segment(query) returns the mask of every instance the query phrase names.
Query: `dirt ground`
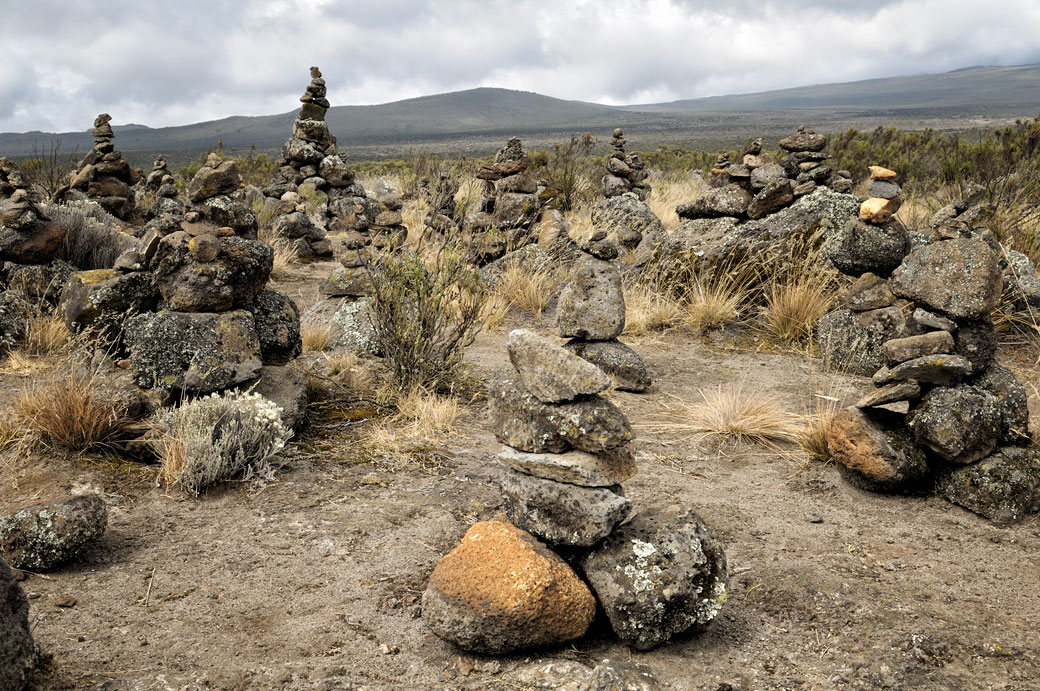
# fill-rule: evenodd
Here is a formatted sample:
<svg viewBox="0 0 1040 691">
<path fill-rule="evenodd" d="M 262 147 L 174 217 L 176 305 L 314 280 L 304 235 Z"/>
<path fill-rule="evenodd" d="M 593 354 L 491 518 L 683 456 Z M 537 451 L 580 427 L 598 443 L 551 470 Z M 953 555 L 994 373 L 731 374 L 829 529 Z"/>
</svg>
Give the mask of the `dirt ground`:
<svg viewBox="0 0 1040 691">
<path fill-rule="evenodd" d="M 636 509 L 673 501 L 693 506 L 726 545 L 732 594 L 712 628 L 645 653 L 618 644 L 601 618 L 588 635 L 567 648 L 496 658 L 465 654 L 431 634 L 421 622 L 419 599 L 432 568 L 474 522 L 493 516 L 501 507 L 493 458 L 499 447 L 485 424 L 481 401 L 472 403 L 456 437 L 418 457 L 376 458 L 358 452 L 355 427 L 315 425 L 301 436 L 275 481 L 264 486 L 230 485 L 193 500 L 156 486 L 156 468 L 106 459 L 8 451 L 0 458 L 0 509 L 88 486 L 103 492 L 110 506 L 109 532 L 78 562 L 46 575 L 29 575 L 22 584 L 29 596 L 35 638 L 44 655 L 38 689 L 518 689 L 520 670 L 561 660 L 593 666 L 606 657 L 652 672 L 662 688 L 722 691 L 729 689 L 1040 689 L 1040 518 L 1000 528 L 935 496 L 893 497 L 860 492 L 842 480 L 834 466 L 808 462 L 794 447 L 737 446 L 644 428 L 662 416 L 672 396 L 695 401 L 701 388 L 742 382 L 746 388 L 775 394 L 797 413 L 814 408 L 818 394 L 851 400 L 870 387 L 868 380 L 821 374 L 815 361 L 803 355 L 759 352 L 675 330 L 654 338 L 625 338 L 644 358 L 656 381 L 650 394 L 610 394 L 636 426 L 639 474 L 624 486 Z M 508 367 L 504 330 L 482 334 L 467 356 L 483 374 Z M 314 266 L 287 290 L 304 304 L 315 299 L 313 278 L 327 274 L 333 265 Z M 16 377 L 0 378 L 5 397 L 20 386 Z M 532 328 L 550 334 L 552 320 L 544 318 Z"/>
</svg>

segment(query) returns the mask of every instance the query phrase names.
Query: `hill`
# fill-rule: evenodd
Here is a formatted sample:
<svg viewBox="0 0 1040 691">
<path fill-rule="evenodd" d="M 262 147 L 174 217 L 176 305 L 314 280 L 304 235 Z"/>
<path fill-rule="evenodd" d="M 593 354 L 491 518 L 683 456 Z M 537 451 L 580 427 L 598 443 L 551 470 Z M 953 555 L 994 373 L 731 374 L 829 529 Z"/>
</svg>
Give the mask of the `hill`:
<svg viewBox="0 0 1040 691">
<path fill-rule="evenodd" d="M 326 117 L 342 148 L 362 157 L 398 156 L 422 146 L 445 152 L 486 153 L 501 145 L 503 138 L 516 134 L 533 146 L 567 138 L 572 132 L 593 132 L 603 140 L 614 126 L 622 126 L 635 146 L 668 144 L 707 149 L 736 144 L 752 134 L 775 138 L 803 122 L 823 131 L 891 125 L 911 129 L 932 128 L 968 130 L 1000 123 L 1018 117 L 1033 117 L 1040 108 L 1040 64 L 1014 67 L 972 67 L 941 74 L 898 77 L 622 107 L 559 99 L 534 93 L 497 88 L 481 88 L 366 106 L 333 106 Z M 222 141 L 228 150 L 276 151 L 288 136 L 296 110 L 281 114 L 255 117 L 240 116 L 176 127 L 152 128 L 136 124 L 116 127 L 117 145 L 139 166 L 153 153 L 196 155 Z M 51 140 L 60 140 L 64 151 L 86 152 L 92 144 L 89 131 L 58 133 L 0 133 L 0 153 L 17 157 L 32 153 L 34 143 L 40 149 L 49 149 Z"/>
</svg>

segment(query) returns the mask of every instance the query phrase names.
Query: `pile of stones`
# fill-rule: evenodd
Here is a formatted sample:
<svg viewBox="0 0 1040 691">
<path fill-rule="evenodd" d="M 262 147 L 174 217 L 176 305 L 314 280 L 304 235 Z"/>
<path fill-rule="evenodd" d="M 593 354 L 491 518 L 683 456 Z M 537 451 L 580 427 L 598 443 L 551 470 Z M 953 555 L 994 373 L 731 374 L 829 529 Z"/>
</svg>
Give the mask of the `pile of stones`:
<svg viewBox="0 0 1040 691">
<path fill-rule="evenodd" d="M 618 249 L 604 231 L 596 231 L 588 242 L 580 246 L 582 250 L 560 295 L 557 311 L 557 327 L 559 336 L 572 339 L 563 346 L 603 370 L 611 379 L 614 387 L 622 391 L 645 392 L 651 387 L 652 380 L 640 356 L 628 346 L 618 340 L 625 327 L 626 311 L 621 276 L 617 265 L 612 262 L 618 255 Z"/>
<path fill-rule="evenodd" d="M 798 199 L 813 192 L 818 186 L 826 186 L 837 192 L 851 191 L 850 175 L 845 171 L 834 172 L 825 162 L 831 156 L 823 151 L 827 143 L 827 137 L 801 127 L 795 135 L 779 140 L 780 148 L 785 152 L 777 162 L 769 154 L 763 153 L 760 139 L 754 140 L 739 163 L 729 161 L 728 155 L 720 155 L 711 171 L 710 190 L 696 201 L 679 205 L 675 210 L 681 219 L 696 219 L 725 217 L 759 219 L 783 209 Z"/>
<path fill-rule="evenodd" d="M 828 444 L 837 465 L 849 480 L 861 488 L 882 492 L 905 492 L 933 489 L 951 501 L 998 522 L 1014 522 L 1040 509 L 1040 453 L 1024 448 L 1030 444 L 1026 390 L 1009 370 L 995 360 L 997 341 L 991 313 L 999 304 L 1003 284 L 999 248 L 986 231 L 950 238 L 935 233 L 926 243 L 912 249 L 908 232 L 874 200 L 899 200 L 892 170 L 872 168 L 871 197 L 863 203 L 862 220 L 854 219 L 829 241 L 826 250 L 836 269 L 859 278 L 844 296 L 846 307 L 820 319 L 821 350 L 838 358 L 849 353 L 856 372 L 877 364 L 872 380 L 877 389 L 834 417 Z M 842 349 L 827 345 L 828 340 L 845 341 Z"/>
<path fill-rule="evenodd" d="M 530 229 L 539 217 L 543 206 L 539 182 L 527 172 L 529 158 L 519 138 L 511 137 L 505 146 L 497 152 L 493 163 L 478 170 L 476 177 L 483 181 L 484 188 L 478 212 L 467 217 L 464 221 L 463 228 L 472 259 L 477 263 L 484 264 L 500 257 L 510 248 L 520 248 L 536 239 Z M 487 232 L 493 228 L 497 230 L 494 234 Z"/>
<path fill-rule="evenodd" d="M 186 210 L 183 202 L 178 199 L 178 192 L 175 179 L 167 166 L 167 162 L 164 156 L 160 155 L 153 161 L 153 169 L 140 184 L 143 192 L 152 194 L 156 197 L 150 208 L 144 210 L 144 219 L 148 220 L 168 214 L 176 216 L 183 216 Z"/>
<path fill-rule="evenodd" d="M 450 235 L 461 226 L 462 220 L 459 216 L 455 198 L 460 188 L 458 180 L 448 173 L 441 172 L 435 187 L 429 192 L 429 204 L 430 210 L 424 219 L 424 225 L 444 235 Z"/>
<path fill-rule="evenodd" d="M 255 240 L 258 234 L 258 221 L 250 208 L 236 194 L 242 186 L 242 177 L 234 160 L 224 160 L 220 154 L 213 152 L 208 155 L 205 163 L 187 185 L 187 193 L 191 208 L 185 219 L 190 223 L 207 223 L 215 227 L 230 227 L 236 236 Z M 170 213 L 176 214 L 176 209 L 171 205 Z"/>
<path fill-rule="evenodd" d="M 104 112 L 95 119 L 92 133 L 95 143 L 93 148 L 80 163 L 78 170 L 69 179 L 69 188 L 85 194 L 87 198 L 96 202 L 109 213 L 122 220 L 129 220 L 135 208 L 135 199 L 130 187 L 140 180 L 140 173 L 132 168 L 119 151 L 115 150 L 113 142 L 114 133 L 110 124 L 111 116 Z"/>
<path fill-rule="evenodd" d="M 625 149 L 626 141 L 620 128 L 615 128 L 612 134 L 611 145 L 613 151 L 607 160 L 606 173 L 602 179 L 603 195 L 608 198 L 619 196 L 630 192 L 635 194 L 640 201 L 645 201 L 651 190 L 651 186 L 646 182 L 648 175 L 645 164 L 636 153 L 626 154 Z"/>
<path fill-rule="evenodd" d="M 0 158 L 0 261 L 22 264 L 39 264 L 47 262 L 60 247 L 65 237 L 66 229 L 59 223 L 50 220 L 39 206 L 33 202 L 16 165 L 7 158 Z"/>
<path fill-rule="evenodd" d="M 727 596 L 727 567 L 723 548 L 699 515 L 676 506 L 644 511 L 623 526 L 633 507 L 619 485 L 637 473 L 630 447 L 633 432 L 625 414 L 600 394 L 611 384 L 604 372 L 551 341 L 529 331 L 517 330 L 508 335 L 507 346 L 516 374 L 493 382 L 489 392 L 489 410 L 494 436 L 506 445 L 500 454 L 505 516 L 472 526 L 459 545 L 436 565 L 423 597 L 422 618 L 435 633 L 467 650 L 494 654 L 563 643 L 583 636 L 593 620 L 598 600 L 619 639 L 642 650 L 654 647 L 681 633 L 701 628 L 714 620 Z"/>
</svg>

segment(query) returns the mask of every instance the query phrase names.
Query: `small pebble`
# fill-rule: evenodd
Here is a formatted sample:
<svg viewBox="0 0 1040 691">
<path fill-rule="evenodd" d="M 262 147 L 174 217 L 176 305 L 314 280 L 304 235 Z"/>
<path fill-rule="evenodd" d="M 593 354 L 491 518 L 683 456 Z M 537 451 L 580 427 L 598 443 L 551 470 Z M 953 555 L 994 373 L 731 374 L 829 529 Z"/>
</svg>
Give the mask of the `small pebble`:
<svg viewBox="0 0 1040 691">
<path fill-rule="evenodd" d="M 819 524 L 823 523 L 823 519 L 821 516 L 813 514 L 808 516 L 807 517 L 808 522 L 814 524 Z"/>
<path fill-rule="evenodd" d="M 54 602 L 55 606 L 62 608 L 69 608 L 74 607 L 77 603 L 76 598 L 69 596 L 63 596 L 56 598 Z"/>
</svg>

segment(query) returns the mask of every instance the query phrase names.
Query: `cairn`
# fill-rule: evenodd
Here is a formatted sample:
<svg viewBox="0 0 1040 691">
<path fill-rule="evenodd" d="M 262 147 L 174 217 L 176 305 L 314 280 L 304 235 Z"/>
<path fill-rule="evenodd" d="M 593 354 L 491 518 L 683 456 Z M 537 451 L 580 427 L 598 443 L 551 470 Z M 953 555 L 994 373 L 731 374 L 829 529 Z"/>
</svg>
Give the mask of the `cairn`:
<svg viewBox="0 0 1040 691">
<path fill-rule="evenodd" d="M 109 213 L 124 221 L 129 219 L 135 208 L 134 196 L 130 188 L 140 177 L 140 173 L 131 168 L 120 152 L 113 147 L 114 132 L 110 124 L 111 116 L 104 112 L 95 119 L 92 133 L 96 144 L 80 163 L 78 170 L 69 179 L 69 188 L 84 193 L 87 198 L 96 202 Z"/>
<path fill-rule="evenodd" d="M 224 160 L 220 154 L 213 152 L 208 155 L 205 163 L 188 184 L 187 191 L 192 210 L 196 212 L 197 218 L 193 216 L 191 222 L 196 222 L 200 220 L 216 227 L 230 227 L 236 236 L 253 240 L 257 239 L 259 223 L 251 210 L 236 194 L 242 186 L 242 177 L 234 160 Z"/>
<path fill-rule="evenodd" d="M 615 128 L 612 133 L 611 145 L 614 150 L 606 162 L 606 173 L 602 179 L 603 192 L 605 197 L 610 198 L 631 192 L 635 194 L 640 201 L 645 201 L 651 190 L 651 186 L 646 182 L 648 175 L 645 164 L 637 154 L 626 154 L 625 149 L 626 141 L 620 128 Z"/>
<path fill-rule="evenodd" d="M 711 173 L 708 192 L 695 202 L 679 204 L 676 211 L 681 219 L 694 219 L 727 217 L 756 220 L 777 212 L 812 192 L 819 186 L 825 186 L 836 192 L 845 193 L 851 190 L 851 181 L 847 171 L 835 171 L 825 163 L 831 156 L 823 151 L 827 143 L 827 137 L 800 126 L 795 134 L 780 140 L 779 145 L 784 153 L 777 162 L 762 151 L 761 139 L 754 139 L 745 152 L 740 162 L 730 162 L 728 154 L 719 154 Z"/>
<path fill-rule="evenodd" d="M 0 261 L 8 261 L 20 264 L 40 264 L 49 261 L 61 245 L 66 232 L 64 226 L 50 220 L 42 209 L 32 200 L 16 165 L 4 156 L 0 161 Z"/>
<path fill-rule="evenodd" d="M 518 137 L 512 137 L 496 154 L 493 164 L 479 169 L 475 177 L 483 181 L 484 187 L 479 212 L 465 219 L 464 228 L 467 234 L 473 260 L 482 264 L 501 257 L 508 248 L 519 248 L 535 240 L 530 229 L 539 217 L 542 207 L 538 181 L 527 172 L 529 158 Z M 493 236 L 486 231 L 494 227 L 498 232 Z"/>
<path fill-rule="evenodd" d="M 460 187 L 459 182 L 446 172 L 441 172 L 437 184 L 430 197 L 430 210 L 424 219 L 424 225 L 442 234 L 449 234 L 455 231 L 460 227 L 462 220 L 459 216 L 455 201 L 455 197 Z"/>
<path fill-rule="evenodd" d="M 859 219 L 852 219 L 825 247 L 831 262 L 844 274 L 859 277 L 844 296 L 845 307 L 822 317 L 819 327 L 821 350 L 834 357 L 839 368 L 848 355 L 859 373 L 873 365 L 875 390 L 835 417 L 828 440 L 833 457 L 847 479 L 861 488 L 881 492 L 907 492 L 935 486 L 944 498 L 999 522 L 1015 521 L 1040 508 L 1040 453 L 1022 448 L 1030 444 L 1025 389 L 1010 371 L 995 360 L 997 339 L 991 314 L 999 305 L 1003 284 L 999 248 L 987 243 L 988 231 L 977 230 L 977 237 L 933 238 L 912 249 L 909 235 L 882 202 L 898 204 L 899 191 L 894 171 L 872 166 L 871 198 L 864 202 Z M 827 341 L 843 342 L 840 349 Z"/>
<path fill-rule="evenodd" d="M 618 257 L 618 246 L 609 239 L 605 231 L 596 231 L 588 242 L 581 245 L 582 255 L 575 264 L 568 281 L 560 295 L 557 318 L 558 336 L 572 339 L 563 346 L 603 370 L 611 379 L 616 389 L 634 392 L 646 392 L 653 382 L 641 358 L 628 346 L 618 340 L 625 326 L 625 303 L 619 269 L 610 261 Z"/>
</svg>

